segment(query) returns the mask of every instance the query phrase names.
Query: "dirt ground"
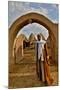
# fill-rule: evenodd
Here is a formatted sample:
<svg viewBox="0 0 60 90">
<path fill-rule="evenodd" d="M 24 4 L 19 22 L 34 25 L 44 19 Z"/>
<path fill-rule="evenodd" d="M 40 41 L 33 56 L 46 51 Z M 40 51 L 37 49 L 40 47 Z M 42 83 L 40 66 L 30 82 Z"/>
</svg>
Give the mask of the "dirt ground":
<svg viewBox="0 0 60 90">
<path fill-rule="evenodd" d="M 41 82 L 38 78 L 36 72 L 36 66 L 35 53 L 34 49 L 29 48 L 25 48 L 27 49 L 24 49 L 24 57 L 18 64 L 14 64 L 10 66 L 8 67 L 10 67 L 9 70 L 9 88 L 19 88 L 32 87 L 39 87 L 46 86 L 45 83 Z M 51 75 L 53 79 L 54 80 L 52 85 L 54 85 L 52 86 L 58 85 L 58 73 L 57 66 L 56 65 L 52 65 L 51 67 L 50 65 Z"/>
</svg>

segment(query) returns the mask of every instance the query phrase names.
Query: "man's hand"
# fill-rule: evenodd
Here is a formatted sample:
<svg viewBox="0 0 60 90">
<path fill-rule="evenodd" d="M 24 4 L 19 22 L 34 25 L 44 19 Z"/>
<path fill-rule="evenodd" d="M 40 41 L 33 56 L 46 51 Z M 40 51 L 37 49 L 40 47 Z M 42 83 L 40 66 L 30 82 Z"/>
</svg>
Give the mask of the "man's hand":
<svg viewBox="0 0 60 90">
<path fill-rule="evenodd" d="M 47 56 L 47 59 L 49 59 L 49 56 Z"/>
</svg>

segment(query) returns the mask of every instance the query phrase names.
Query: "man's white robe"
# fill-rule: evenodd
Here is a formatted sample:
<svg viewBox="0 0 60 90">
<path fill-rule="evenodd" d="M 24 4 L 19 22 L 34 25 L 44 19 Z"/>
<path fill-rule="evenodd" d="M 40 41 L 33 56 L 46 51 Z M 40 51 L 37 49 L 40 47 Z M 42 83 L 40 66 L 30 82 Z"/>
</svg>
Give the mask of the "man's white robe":
<svg viewBox="0 0 60 90">
<path fill-rule="evenodd" d="M 36 41 L 35 45 L 36 55 L 38 57 L 38 60 L 41 60 L 41 64 L 40 65 L 41 65 L 41 71 L 42 71 L 42 81 L 45 81 L 45 79 L 44 79 L 44 64 L 43 65 L 44 57 L 43 56 L 44 45 L 47 42 L 41 39 L 40 41 Z M 37 55 L 37 52 L 38 52 L 38 55 Z M 38 45 L 37 45 L 38 44 Z M 37 46 L 38 46 L 38 47 Z"/>
</svg>

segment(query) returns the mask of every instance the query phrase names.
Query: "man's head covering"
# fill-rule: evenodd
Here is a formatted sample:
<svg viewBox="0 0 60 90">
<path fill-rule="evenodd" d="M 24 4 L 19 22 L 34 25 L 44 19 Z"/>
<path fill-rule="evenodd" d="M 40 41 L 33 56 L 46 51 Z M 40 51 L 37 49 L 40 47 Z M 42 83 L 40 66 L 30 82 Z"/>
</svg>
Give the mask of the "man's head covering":
<svg viewBox="0 0 60 90">
<path fill-rule="evenodd" d="M 41 40 L 41 38 L 40 34 L 37 34 L 37 40 Z"/>
</svg>

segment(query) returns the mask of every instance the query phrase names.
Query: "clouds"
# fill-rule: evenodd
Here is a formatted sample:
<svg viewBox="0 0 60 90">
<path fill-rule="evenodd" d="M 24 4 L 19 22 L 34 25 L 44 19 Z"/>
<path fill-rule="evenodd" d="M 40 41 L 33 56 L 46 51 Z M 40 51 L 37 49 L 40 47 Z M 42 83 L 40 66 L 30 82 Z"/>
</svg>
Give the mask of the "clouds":
<svg viewBox="0 0 60 90">
<path fill-rule="evenodd" d="M 36 12 L 42 14 L 53 21 L 57 21 L 57 17 L 55 18 L 52 17 L 55 16 L 51 13 L 54 12 L 52 13 L 56 12 L 55 14 L 56 16 L 57 14 L 57 12 L 56 13 L 57 10 L 57 5 L 55 4 L 50 5 L 46 4 L 33 3 L 31 2 L 32 3 L 28 2 L 21 2 L 17 1 L 19 2 L 15 1 L 9 1 L 8 6 L 8 11 L 9 15 L 8 13 L 9 21 L 8 19 L 9 25 L 10 26 L 13 22 L 13 21 L 22 15 L 23 15 L 29 12 L 33 12 L 31 11 Z M 56 11 L 54 10 L 56 9 Z M 50 12 L 49 13 L 49 11 L 50 11 Z M 52 15 L 51 16 L 51 14 L 52 14 Z"/>
<path fill-rule="evenodd" d="M 58 4 L 52 4 L 52 7 L 56 9 L 58 8 Z"/>
<path fill-rule="evenodd" d="M 36 35 L 40 33 L 42 33 L 46 40 L 48 36 L 49 36 L 48 31 L 46 28 L 41 25 L 36 23 L 31 23 L 33 24 L 29 24 L 21 29 L 22 30 L 18 33 L 17 37 L 18 36 L 22 33 L 26 35 L 26 36 L 28 39 L 30 35 L 32 32 L 35 36 Z"/>
<path fill-rule="evenodd" d="M 13 22 L 19 17 L 27 13 L 32 12 L 36 12 L 41 14 L 45 16 L 53 22 L 56 23 L 59 21 L 58 18 L 58 13 L 59 15 L 58 9 L 58 5 L 54 4 L 47 4 L 37 3 L 27 2 L 13 1 L 9 1 L 8 6 L 8 22 L 9 28 Z M 40 28 L 38 24 L 32 24 L 34 25 L 29 25 L 29 27 L 28 27 L 23 30 L 22 29 L 23 33 L 24 33 L 28 36 L 31 32 L 33 29 L 33 34 L 35 31 L 35 34 L 41 32 L 42 33 L 47 37 L 48 36 L 47 33 L 46 29 L 41 26 Z M 27 31 L 26 33 L 26 29 L 28 29 Z M 44 32 L 44 30 L 45 30 L 45 31 Z M 20 33 L 21 33 L 21 32 L 20 31 Z"/>
</svg>

